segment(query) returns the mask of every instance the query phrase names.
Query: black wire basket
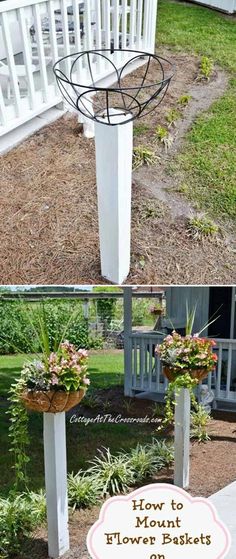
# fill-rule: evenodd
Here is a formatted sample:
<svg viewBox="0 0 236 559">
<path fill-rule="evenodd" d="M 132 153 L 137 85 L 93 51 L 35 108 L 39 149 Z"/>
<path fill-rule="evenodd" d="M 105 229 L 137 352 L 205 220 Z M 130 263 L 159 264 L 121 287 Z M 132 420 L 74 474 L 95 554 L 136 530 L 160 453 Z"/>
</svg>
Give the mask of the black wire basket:
<svg viewBox="0 0 236 559">
<path fill-rule="evenodd" d="M 146 115 L 155 110 L 165 97 L 175 70 L 173 64 L 164 58 L 154 54 L 126 49 L 103 49 L 86 51 L 66 56 L 57 61 L 53 68 L 59 88 L 65 100 L 85 117 L 94 121 L 112 126 L 129 122 Z M 100 87 L 95 84 L 93 67 L 102 67 L 106 69 L 106 74 L 114 75 L 114 84 L 109 87 Z M 122 53 L 126 53 L 128 60 L 120 67 L 119 58 Z M 86 71 L 86 84 L 80 81 L 84 71 Z M 68 66 L 68 60 L 71 61 L 70 72 L 65 70 Z"/>
</svg>

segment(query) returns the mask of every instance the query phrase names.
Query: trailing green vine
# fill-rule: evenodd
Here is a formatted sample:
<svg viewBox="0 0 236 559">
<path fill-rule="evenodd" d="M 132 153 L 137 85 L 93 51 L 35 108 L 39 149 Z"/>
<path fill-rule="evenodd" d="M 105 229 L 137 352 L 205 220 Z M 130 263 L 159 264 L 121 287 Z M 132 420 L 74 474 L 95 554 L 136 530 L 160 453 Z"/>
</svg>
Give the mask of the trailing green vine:
<svg viewBox="0 0 236 559">
<path fill-rule="evenodd" d="M 10 395 L 8 399 L 10 403 L 8 413 L 10 417 L 9 437 L 10 441 L 10 451 L 14 457 L 14 463 L 13 467 L 15 474 L 15 479 L 13 487 L 13 493 L 27 489 L 28 479 L 26 468 L 30 459 L 27 453 L 27 449 L 30 443 L 28 428 L 28 424 L 29 420 L 27 411 L 22 402 L 20 396 L 25 383 L 24 378 L 21 377 L 16 383 L 12 385 L 9 393 Z"/>
<path fill-rule="evenodd" d="M 169 425 L 174 425 L 174 408 L 177 404 L 177 398 L 183 388 L 189 390 L 190 394 L 191 404 L 192 408 L 197 412 L 200 406 L 196 398 L 194 390 L 198 384 L 198 380 L 192 378 L 190 373 L 187 372 L 183 374 L 176 377 L 173 381 L 169 383 L 166 394 L 165 399 L 165 413 L 160 425 L 158 428 L 159 431 L 165 429 Z"/>
</svg>

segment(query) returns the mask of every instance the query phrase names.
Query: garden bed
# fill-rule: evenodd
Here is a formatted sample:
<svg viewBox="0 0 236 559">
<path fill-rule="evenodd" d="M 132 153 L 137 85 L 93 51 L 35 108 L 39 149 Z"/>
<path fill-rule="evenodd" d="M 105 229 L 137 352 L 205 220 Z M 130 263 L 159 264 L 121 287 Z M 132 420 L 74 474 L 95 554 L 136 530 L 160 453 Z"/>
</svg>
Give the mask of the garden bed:
<svg viewBox="0 0 236 559">
<path fill-rule="evenodd" d="M 235 414 L 219 412 L 215 412 L 211 422 L 209 432 L 212 440 L 204 444 L 191 443 L 190 495 L 195 496 L 202 496 L 207 497 L 221 489 L 228 484 L 235 480 L 236 472 L 236 419 Z M 89 510 L 76 511 L 70 515 L 70 533 L 71 551 L 65 555 L 65 559 L 85 559 L 89 557 L 86 547 L 86 537 L 89 529 L 99 516 L 100 506 L 96 506 Z M 39 529 L 34 538 L 26 543 L 24 551 L 14 559 L 36 559 L 47 559 L 47 534 L 46 529 Z M 111 404 L 109 413 L 113 414 L 123 410 L 120 404 L 121 388 L 114 388 L 110 390 L 101 390 L 97 392 L 102 403 L 110 399 Z M 144 416 L 149 413 L 153 402 L 133 400 L 133 408 L 132 415 L 137 417 Z M 155 482 L 173 483 L 173 468 L 164 470 L 143 484 Z M 96 414 L 81 407 L 80 411 L 91 417 Z"/>
<path fill-rule="evenodd" d="M 85 139 L 79 132 L 75 116 L 67 115 L 45 128 L 0 159 L 1 189 L 0 229 L 1 233 L 0 257 L 1 261 L 0 283 L 22 284 L 26 283 L 57 284 L 105 283 L 100 274 L 100 268 L 96 187 L 94 141 Z M 199 111 L 206 107 L 224 92 L 227 86 L 227 78 L 224 72 L 216 70 L 209 82 L 195 84 L 200 61 L 198 57 L 166 51 L 162 53 L 176 63 L 177 73 L 164 101 L 156 112 L 135 123 L 135 146 L 144 144 L 155 150 L 158 162 L 150 168 L 143 167 L 134 173 L 132 221 L 132 259 L 129 283 L 233 283 L 236 277 L 233 224 L 225 234 L 225 225 L 216 236 L 201 240 L 192 238 L 188 229 L 188 220 L 191 207 L 181 194 L 175 191 L 179 188 L 174 175 L 170 171 L 169 164 L 180 148 L 186 130 L 190 127 Z M 181 110 L 182 117 L 172 130 L 175 142 L 166 155 L 163 145 L 155 141 L 156 126 L 165 124 L 165 116 L 172 109 L 176 107 L 181 96 L 192 92 L 193 87 L 198 100 L 192 98 L 188 107 Z M 129 75 L 129 84 L 137 77 Z"/>
</svg>

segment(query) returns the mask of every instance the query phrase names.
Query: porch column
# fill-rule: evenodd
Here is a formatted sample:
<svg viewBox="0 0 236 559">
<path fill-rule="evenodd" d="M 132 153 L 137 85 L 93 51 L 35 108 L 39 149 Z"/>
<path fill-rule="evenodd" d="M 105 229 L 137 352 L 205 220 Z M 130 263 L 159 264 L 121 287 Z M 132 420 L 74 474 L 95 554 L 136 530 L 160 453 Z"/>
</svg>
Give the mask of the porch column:
<svg viewBox="0 0 236 559">
<path fill-rule="evenodd" d="M 48 553 L 51 558 L 55 559 L 65 554 L 69 549 L 68 509 L 67 486 L 66 440 L 65 417 L 65 412 L 61 413 L 44 413 L 44 452 L 45 474 L 47 509 L 48 535 Z"/>
<path fill-rule="evenodd" d="M 132 287 L 124 287 L 124 333 L 124 392 L 125 396 L 133 396 L 132 385 L 132 341 L 130 337 L 132 333 Z"/>
<path fill-rule="evenodd" d="M 188 488 L 189 484 L 189 459 L 190 437 L 190 394 L 189 390 L 184 388 L 176 395 L 175 418 L 175 426 L 174 449 L 174 484 L 179 487 L 184 488 Z"/>
</svg>

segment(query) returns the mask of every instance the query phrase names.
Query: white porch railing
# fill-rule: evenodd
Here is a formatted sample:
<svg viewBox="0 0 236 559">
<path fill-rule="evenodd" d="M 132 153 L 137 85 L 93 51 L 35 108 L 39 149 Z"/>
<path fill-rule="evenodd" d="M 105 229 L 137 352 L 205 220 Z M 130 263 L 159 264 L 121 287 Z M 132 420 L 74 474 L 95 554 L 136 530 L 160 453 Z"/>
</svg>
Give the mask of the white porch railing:
<svg viewBox="0 0 236 559">
<path fill-rule="evenodd" d="M 54 63 L 61 57 L 85 50 L 107 48 L 127 48 L 154 52 L 155 44 L 157 0 L 16 0 L 8 0 L 0 3 L 0 136 L 4 134 L 61 102 L 61 96 L 55 81 L 52 69 Z M 96 64 L 93 69 L 94 78 L 96 83 L 105 78 L 109 78 L 110 65 L 101 68 Z M 122 53 L 119 59 L 122 66 L 127 60 L 127 53 Z M 83 82 L 86 78 L 86 69 L 80 68 Z"/>
<path fill-rule="evenodd" d="M 157 333 L 151 332 L 149 333 L 134 333 L 130 336 L 132 357 L 131 361 L 132 371 L 132 375 L 130 375 L 131 383 L 131 390 L 134 392 L 154 392 L 160 394 L 164 394 L 168 383 L 162 372 L 162 368 L 160 360 L 155 354 L 155 346 L 163 340 Z M 218 356 L 218 362 L 216 372 L 208 374 L 208 388 L 214 391 L 216 401 L 223 401 L 236 404 L 236 340 L 217 339 L 216 341 L 217 345 L 215 349 Z"/>
</svg>

